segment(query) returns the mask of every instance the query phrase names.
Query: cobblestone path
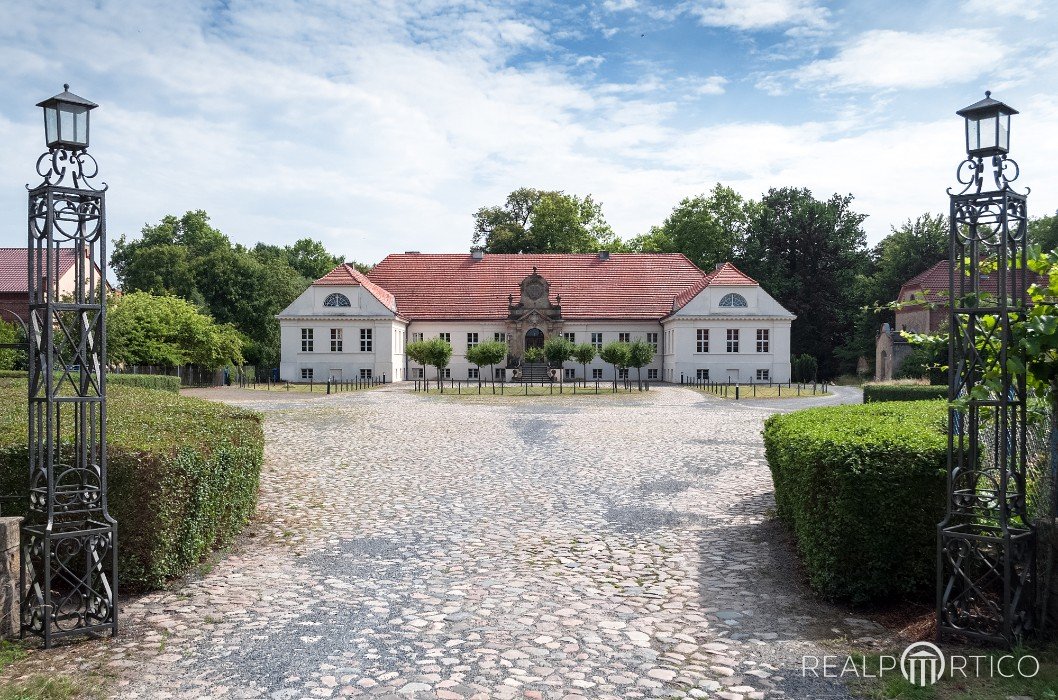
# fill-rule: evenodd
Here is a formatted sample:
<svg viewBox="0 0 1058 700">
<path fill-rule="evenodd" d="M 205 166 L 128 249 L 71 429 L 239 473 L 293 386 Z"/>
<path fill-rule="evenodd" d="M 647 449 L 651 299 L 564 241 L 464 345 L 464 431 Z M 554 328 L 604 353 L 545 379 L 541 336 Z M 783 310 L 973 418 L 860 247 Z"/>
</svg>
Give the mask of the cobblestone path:
<svg viewBox="0 0 1058 700">
<path fill-rule="evenodd" d="M 473 399 L 415 395 L 396 386 L 374 391 L 325 397 L 216 390 L 208 395 L 266 411 L 268 443 L 258 518 L 238 546 L 207 573 L 172 590 L 125 601 L 122 636 L 33 655 L 13 668 L 24 675 L 74 659 L 84 673 L 103 673 L 109 696 L 128 698 L 566 698 L 710 697 L 730 699 L 849 697 L 843 686 L 801 676 L 801 655 L 869 646 L 883 633 L 879 627 L 812 600 L 803 587 L 786 538 L 771 516 L 772 488 L 760 438 L 763 419 L 784 401 L 737 405 L 678 388 L 655 388 L 647 396 Z"/>
</svg>

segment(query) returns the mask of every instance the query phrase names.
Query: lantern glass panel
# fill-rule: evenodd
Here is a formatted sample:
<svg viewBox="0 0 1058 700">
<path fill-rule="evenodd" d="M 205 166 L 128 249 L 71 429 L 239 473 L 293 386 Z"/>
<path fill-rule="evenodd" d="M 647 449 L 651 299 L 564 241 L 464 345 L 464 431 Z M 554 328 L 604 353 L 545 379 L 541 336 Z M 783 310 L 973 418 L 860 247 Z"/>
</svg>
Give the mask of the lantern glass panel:
<svg viewBox="0 0 1058 700">
<path fill-rule="evenodd" d="M 46 143 L 50 146 L 58 140 L 58 122 L 57 109 L 53 107 L 44 108 L 46 135 Z"/>
<path fill-rule="evenodd" d="M 980 148 L 980 139 L 978 130 L 979 124 L 977 120 L 970 118 L 966 118 L 967 149 L 972 152 Z"/>
<path fill-rule="evenodd" d="M 980 119 L 980 125 L 979 129 L 980 137 L 980 148 L 995 148 L 997 144 L 998 116 L 994 115 Z"/>
<path fill-rule="evenodd" d="M 1004 113 L 999 114 L 999 131 L 998 146 L 1005 152 L 1009 152 L 1010 124 L 1010 114 Z"/>
<path fill-rule="evenodd" d="M 62 104 L 59 110 L 59 127 L 60 140 L 68 144 L 79 146 L 87 146 L 87 108 L 81 105 Z"/>
</svg>

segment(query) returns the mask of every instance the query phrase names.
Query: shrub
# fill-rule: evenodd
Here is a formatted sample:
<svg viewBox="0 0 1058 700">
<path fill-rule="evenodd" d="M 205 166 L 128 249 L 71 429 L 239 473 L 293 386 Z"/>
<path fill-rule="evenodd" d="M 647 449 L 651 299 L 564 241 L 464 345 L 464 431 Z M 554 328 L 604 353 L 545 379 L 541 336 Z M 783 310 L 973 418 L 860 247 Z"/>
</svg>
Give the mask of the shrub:
<svg viewBox="0 0 1058 700">
<path fill-rule="evenodd" d="M 796 382 L 806 383 L 816 381 L 818 369 L 818 363 L 815 357 L 808 354 L 802 354 L 792 358 L 791 365 L 792 379 Z"/>
<path fill-rule="evenodd" d="M 181 382 L 179 376 L 162 375 L 128 374 L 108 373 L 106 379 L 108 387 L 117 385 L 124 386 L 129 386 L 166 391 L 174 393 L 178 393 L 181 387 Z"/>
<path fill-rule="evenodd" d="M 948 390 L 947 386 L 941 386 L 913 383 L 868 383 L 863 385 L 863 403 L 878 402 L 903 401 L 912 401 L 946 399 Z"/>
<path fill-rule="evenodd" d="M 252 516 L 256 503 L 263 449 L 263 433 L 259 414 L 168 392 L 118 385 L 108 392 L 108 468 L 110 513 L 118 520 L 119 568 L 123 590 L 143 590 L 161 587 L 169 579 L 186 573 L 214 548 L 228 544 Z M 0 492 L 25 492 L 28 460 L 26 444 L 27 417 L 25 381 L 0 381 Z"/>
<path fill-rule="evenodd" d="M 812 409 L 770 417 L 765 424 L 764 439 L 767 459 L 773 476 L 778 516 L 793 532 L 812 588 L 824 597 L 862 603 L 921 593 L 934 585 L 937 527 L 944 514 L 947 448 L 945 431 L 946 404 L 939 402 L 902 402 L 879 405 L 853 405 Z"/>
</svg>

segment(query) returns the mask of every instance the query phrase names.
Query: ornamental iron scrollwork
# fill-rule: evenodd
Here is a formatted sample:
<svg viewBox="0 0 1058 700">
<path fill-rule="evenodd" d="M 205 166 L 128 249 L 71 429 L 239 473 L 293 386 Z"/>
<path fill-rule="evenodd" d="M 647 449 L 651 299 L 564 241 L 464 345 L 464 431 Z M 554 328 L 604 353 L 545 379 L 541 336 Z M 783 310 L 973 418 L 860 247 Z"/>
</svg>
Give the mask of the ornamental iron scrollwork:
<svg viewBox="0 0 1058 700">
<path fill-rule="evenodd" d="M 28 229 L 29 313 L 27 321 L 29 381 L 29 440 L 28 509 L 21 531 L 21 634 L 41 637 L 46 648 L 65 636 L 117 632 L 117 552 L 116 521 L 109 515 L 107 502 L 106 393 L 106 277 L 105 184 L 96 189 L 88 183 L 99 172 L 95 160 L 84 151 L 53 149 L 39 158 L 36 169 L 44 181 L 29 190 Z"/>
<path fill-rule="evenodd" d="M 1011 369 L 1026 358 L 1011 340 L 1011 326 L 1026 313 L 1028 280 L 1026 243 L 1027 195 L 1009 187 L 1019 174 L 1016 162 L 1003 156 L 992 157 L 994 189 L 985 189 L 984 160 L 972 157 L 960 166 L 957 177 L 964 190 L 950 194 L 949 301 L 948 479 L 946 516 L 938 526 L 937 575 L 938 638 L 962 638 L 1012 645 L 1034 628 L 1035 532 L 1026 512 L 1027 387 L 1025 374 Z"/>
</svg>

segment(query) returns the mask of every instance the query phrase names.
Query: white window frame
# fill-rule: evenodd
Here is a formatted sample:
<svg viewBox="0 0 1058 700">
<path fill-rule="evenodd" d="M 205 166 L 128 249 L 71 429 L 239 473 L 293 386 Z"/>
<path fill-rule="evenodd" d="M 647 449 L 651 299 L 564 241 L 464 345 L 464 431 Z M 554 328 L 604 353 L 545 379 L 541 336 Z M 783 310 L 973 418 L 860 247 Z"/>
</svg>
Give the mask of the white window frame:
<svg viewBox="0 0 1058 700">
<path fill-rule="evenodd" d="M 757 329 L 756 350 L 759 353 L 766 353 L 770 352 L 770 333 L 769 329 Z"/>
<path fill-rule="evenodd" d="M 302 380 L 312 380 L 314 377 L 314 368 L 301 368 L 301 372 L 300 372 Z"/>
<path fill-rule="evenodd" d="M 450 366 L 442 369 L 441 375 L 443 379 L 451 379 L 451 370 Z"/>
<path fill-rule="evenodd" d="M 631 342 L 631 332 L 618 332 L 618 342 L 629 343 Z"/>
<path fill-rule="evenodd" d="M 651 345 L 655 353 L 659 351 L 659 345 L 658 338 L 659 334 L 656 332 L 647 332 L 646 335 L 646 340 L 647 344 Z"/>
<path fill-rule="evenodd" d="M 597 351 L 602 349 L 604 342 L 604 337 L 602 332 L 591 332 L 591 343 Z"/>
<path fill-rule="evenodd" d="M 647 380 L 659 380 L 659 373 L 658 369 L 654 368 L 647 369 Z"/>
<path fill-rule="evenodd" d="M 479 334 L 476 332 L 467 332 L 467 348 L 468 350 L 476 346 L 479 342 Z"/>
<path fill-rule="evenodd" d="M 372 379 L 373 377 L 373 370 L 369 368 L 361 368 L 359 371 L 359 375 L 361 380 Z"/>
<path fill-rule="evenodd" d="M 412 342 L 420 342 L 424 340 L 424 333 L 420 332 L 412 332 Z"/>
<path fill-rule="evenodd" d="M 710 338 L 709 329 L 705 328 L 696 329 L 696 352 L 702 354 L 709 352 L 709 342 Z"/>
<path fill-rule="evenodd" d="M 441 332 L 438 334 L 438 338 L 450 344 L 451 344 L 451 332 Z"/>
<path fill-rule="evenodd" d="M 562 338 L 571 343 L 575 343 L 576 336 L 575 332 L 562 332 Z"/>
<path fill-rule="evenodd" d="M 343 352 L 344 343 L 343 338 L 343 329 L 339 328 L 332 328 L 330 331 L 330 348 L 331 352 Z"/>
<path fill-rule="evenodd" d="M 603 370 L 600 368 L 592 368 L 592 380 L 599 380 L 603 378 Z"/>
<path fill-rule="evenodd" d="M 423 379 L 425 375 L 425 367 L 412 367 L 412 379 Z"/>
<path fill-rule="evenodd" d="M 740 329 L 727 329 L 726 353 L 739 353 L 740 335 Z"/>
<path fill-rule="evenodd" d="M 709 381 L 709 369 L 705 368 L 698 368 L 696 371 L 696 377 L 698 381 Z"/>
<path fill-rule="evenodd" d="M 373 329 L 369 328 L 360 328 L 360 352 L 373 352 Z"/>
<path fill-rule="evenodd" d="M 475 367 L 470 367 L 472 368 L 468 368 L 468 380 L 474 380 L 479 379 L 479 368 Z"/>
<path fill-rule="evenodd" d="M 564 368 L 563 372 L 563 376 L 564 380 L 571 380 L 575 379 L 575 368 Z"/>
<path fill-rule="evenodd" d="M 314 352 L 314 329 L 310 328 L 301 328 L 301 352 Z"/>
<path fill-rule="evenodd" d="M 756 381 L 770 381 L 770 369 L 756 369 Z"/>
</svg>

